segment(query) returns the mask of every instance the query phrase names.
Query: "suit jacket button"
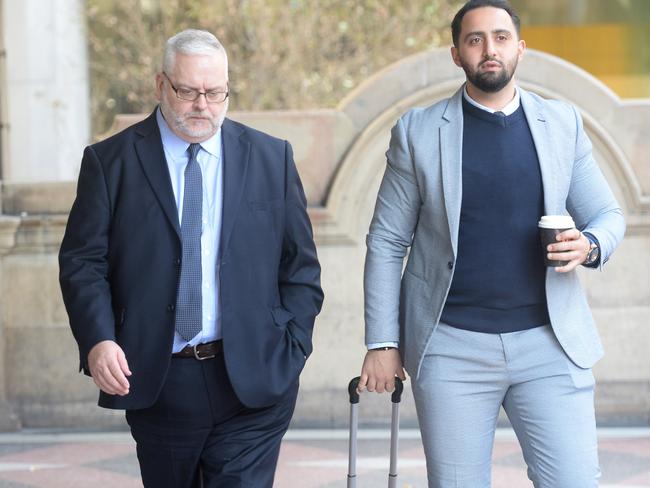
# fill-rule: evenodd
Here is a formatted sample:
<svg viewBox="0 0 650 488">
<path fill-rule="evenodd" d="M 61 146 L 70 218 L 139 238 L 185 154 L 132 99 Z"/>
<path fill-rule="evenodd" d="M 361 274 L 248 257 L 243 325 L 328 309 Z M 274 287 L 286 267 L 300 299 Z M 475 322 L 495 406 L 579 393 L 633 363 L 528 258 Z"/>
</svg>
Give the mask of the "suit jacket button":
<svg viewBox="0 0 650 488">
<path fill-rule="evenodd" d="M 170 313 L 171 312 L 175 311 L 175 305 L 171 304 L 170 303 L 167 307 L 167 309 Z"/>
<path fill-rule="evenodd" d="M 176 265 L 180 265 L 181 264 L 181 260 L 180 258 L 176 258 L 174 261 L 175 266 Z"/>
<path fill-rule="evenodd" d="M 449 261 L 447 264 L 449 270 L 452 270 L 454 265 L 452 261 Z"/>
</svg>

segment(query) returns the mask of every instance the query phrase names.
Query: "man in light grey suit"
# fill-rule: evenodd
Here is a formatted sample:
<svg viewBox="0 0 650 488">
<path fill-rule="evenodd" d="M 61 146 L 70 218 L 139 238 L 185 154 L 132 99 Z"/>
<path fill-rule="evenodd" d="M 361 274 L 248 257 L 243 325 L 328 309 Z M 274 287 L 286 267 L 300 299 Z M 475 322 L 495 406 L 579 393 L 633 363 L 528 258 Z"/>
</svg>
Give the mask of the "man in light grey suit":
<svg viewBox="0 0 650 488">
<path fill-rule="evenodd" d="M 599 475 L 594 407 L 594 381 L 591 368 L 604 352 L 576 272 L 579 265 L 600 270 L 624 235 L 625 225 L 622 212 L 592 156 L 592 148 L 577 110 L 566 103 L 545 100 L 516 86 L 513 75 L 526 47 L 519 37 L 519 19 L 505 0 L 473 0 L 465 4 L 452 22 L 452 60 L 465 70 L 467 81 L 455 95 L 430 107 L 408 111 L 393 128 L 385 172 L 367 240 L 365 278 L 366 353 L 359 388 L 380 392 L 393 389 L 395 376 L 405 378 L 402 363 L 410 375 L 424 444 L 430 487 L 481 488 L 490 486 L 491 453 L 499 409 L 503 406 L 519 439 L 533 484 L 538 488 L 577 488 L 597 486 Z M 542 215 L 571 215 L 577 227 L 560 233 L 557 241 L 543 250 L 536 225 Z M 544 267 L 543 254 L 568 263 L 556 268 Z M 406 268 L 402 263 L 410 248 Z"/>
</svg>

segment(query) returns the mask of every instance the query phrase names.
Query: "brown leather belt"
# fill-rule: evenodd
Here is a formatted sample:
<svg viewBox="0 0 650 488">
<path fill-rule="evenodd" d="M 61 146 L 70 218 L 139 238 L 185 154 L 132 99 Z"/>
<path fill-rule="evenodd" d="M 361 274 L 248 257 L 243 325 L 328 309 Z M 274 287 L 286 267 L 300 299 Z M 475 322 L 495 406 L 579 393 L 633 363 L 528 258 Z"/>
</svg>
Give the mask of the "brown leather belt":
<svg viewBox="0 0 650 488">
<path fill-rule="evenodd" d="M 220 340 L 210 342 L 201 344 L 197 344 L 193 346 L 187 345 L 181 351 L 172 354 L 172 357 L 177 358 L 192 358 L 199 360 L 212 359 L 223 352 L 223 340 Z"/>
</svg>

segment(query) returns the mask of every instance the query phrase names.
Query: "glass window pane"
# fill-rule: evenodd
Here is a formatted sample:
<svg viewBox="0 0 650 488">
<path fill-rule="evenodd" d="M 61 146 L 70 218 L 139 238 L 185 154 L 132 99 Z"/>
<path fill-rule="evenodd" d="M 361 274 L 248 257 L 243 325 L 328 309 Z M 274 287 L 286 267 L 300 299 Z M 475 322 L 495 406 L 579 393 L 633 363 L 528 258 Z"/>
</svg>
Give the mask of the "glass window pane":
<svg viewBox="0 0 650 488">
<path fill-rule="evenodd" d="M 650 97 L 650 0 L 546 0 L 542 2 L 535 0 L 512 0 L 511 2 L 520 14 L 522 21 L 522 37 L 529 47 L 556 55 L 583 68 L 601 80 L 622 98 Z"/>
</svg>

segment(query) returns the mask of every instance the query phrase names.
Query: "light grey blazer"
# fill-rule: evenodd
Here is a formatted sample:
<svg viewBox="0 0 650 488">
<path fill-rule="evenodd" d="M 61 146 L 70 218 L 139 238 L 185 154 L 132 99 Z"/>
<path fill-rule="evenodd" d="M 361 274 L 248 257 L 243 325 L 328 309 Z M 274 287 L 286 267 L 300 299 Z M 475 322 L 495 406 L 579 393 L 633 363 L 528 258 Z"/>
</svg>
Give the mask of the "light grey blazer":
<svg viewBox="0 0 650 488">
<path fill-rule="evenodd" d="M 366 343 L 399 342 L 404 365 L 410 375 L 416 377 L 424 352 L 438 322 L 450 287 L 455 266 L 462 196 L 462 167 L 463 123 L 462 88 L 453 96 L 426 108 L 413 109 L 400 118 L 392 131 L 386 166 L 368 236 L 364 280 Z M 575 108 L 563 102 L 546 100 L 520 88 L 521 101 L 536 147 L 543 181 L 545 214 L 570 214 L 580 230 L 592 233 L 599 241 L 601 248 L 601 263 L 605 263 L 624 235 L 625 224 L 622 212 L 592 155 L 592 145 L 584 131 L 581 118 Z M 546 294 L 551 325 L 560 343 L 573 362 L 583 368 L 591 367 L 603 354 L 602 345 L 584 294 L 575 271 L 561 274 L 549 269 L 546 276 Z M 406 268 L 402 263 L 410 247 Z"/>
</svg>

